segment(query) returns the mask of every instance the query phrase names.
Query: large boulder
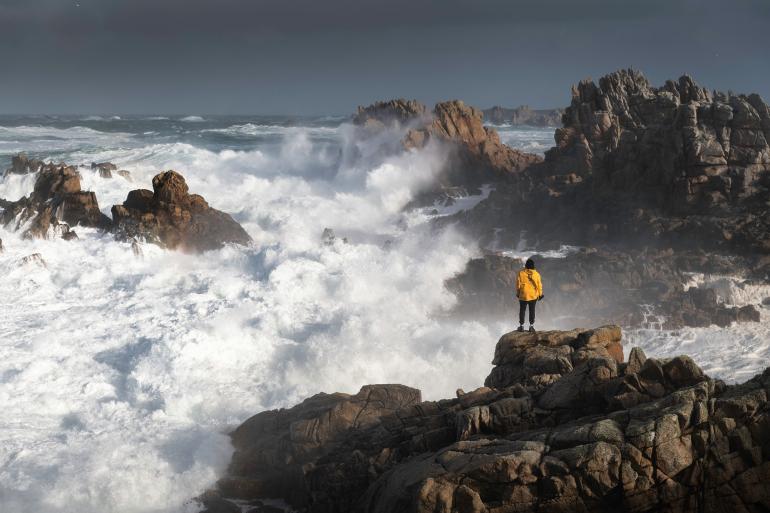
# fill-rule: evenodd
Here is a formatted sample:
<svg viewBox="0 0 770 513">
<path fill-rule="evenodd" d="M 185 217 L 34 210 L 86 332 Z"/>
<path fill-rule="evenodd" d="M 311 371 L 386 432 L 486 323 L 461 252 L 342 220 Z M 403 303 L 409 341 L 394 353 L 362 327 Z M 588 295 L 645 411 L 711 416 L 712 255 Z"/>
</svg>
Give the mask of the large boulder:
<svg viewBox="0 0 770 513">
<path fill-rule="evenodd" d="M 112 208 L 113 226 L 116 236 L 121 239 L 143 239 L 171 249 L 179 249 L 184 251 L 197 252 L 221 248 L 225 243 L 248 244 L 251 240 L 247 233 L 230 215 L 210 207 L 204 198 L 196 194 L 189 194 L 185 178 L 175 171 L 166 171 L 155 176 L 152 182 L 154 190 L 134 190 L 129 193 L 125 202 Z"/>
<path fill-rule="evenodd" d="M 214 495 L 223 501 L 280 498 L 305 512 L 365 513 L 486 513 L 516 511 L 585 512 L 627 511 L 640 512 L 681 512 L 764 511 L 770 503 L 770 488 L 763 485 L 770 477 L 770 369 L 744 384 L 729 386 L 708 377 L 686 356 L 662 360 L 647 358 L 641 350 L 632 349 L 629 362 L 623 362 L 620 329 L 612 325 L 593 329 L 535 334 L 514 332 L 502 336 L 495 352 L 495 368 L 484 387 L 450 400 L 419 402 L 419 394 L 412 389 L 366 388 L 356 396 L 317 396 L 291 409 L 262 413 L 243 424 L 232 434 L 236 450 L 229 476 L 223 479 Z"/>
</svg>

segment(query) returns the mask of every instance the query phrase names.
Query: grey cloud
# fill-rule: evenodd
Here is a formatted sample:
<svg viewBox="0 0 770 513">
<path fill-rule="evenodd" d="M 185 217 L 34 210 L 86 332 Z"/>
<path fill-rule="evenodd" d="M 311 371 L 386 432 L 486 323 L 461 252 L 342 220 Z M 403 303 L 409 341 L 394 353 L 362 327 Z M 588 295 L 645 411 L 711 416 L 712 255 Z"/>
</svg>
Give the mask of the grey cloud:
<svg viewBox="0 0 770 513">
<path fill-rule="evenodd" d="M 0 0 L 0 56 L 6 72 L 0 78 L 0 110 L 11 112 L 215 112 L 294 113 L 350 112 L 357 104 L 388 96 L 412 96 L 428 102 L 458 96 L 478 105 L 528 103 L 541 107 L 566 104 L 570 84 L 586 76 L 597 76 L 620 67 L 637 66 L 658 83 L 687 71 L 708 87 L 770 93 L 770 72 L 763 33 L 770 14 L 767 0 L 651 0 L 634 2 L 605 0 L 325 0 Z"/>
</svg>

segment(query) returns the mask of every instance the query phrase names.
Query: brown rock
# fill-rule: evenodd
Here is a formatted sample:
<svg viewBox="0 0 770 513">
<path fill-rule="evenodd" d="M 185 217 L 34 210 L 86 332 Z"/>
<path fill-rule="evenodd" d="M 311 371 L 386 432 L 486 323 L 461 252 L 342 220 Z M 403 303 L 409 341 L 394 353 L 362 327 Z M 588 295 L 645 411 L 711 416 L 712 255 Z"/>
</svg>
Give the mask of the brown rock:
<svg viewBox="0 0 770 513">
<path fill-rule="evenodd" d="M 123 205 L 115 205 L 112 209 L 114 228 L 117 237 L 126 240 L 142 238 L 154 243 L 173 249 L 195 252 L 221 248 L 225 243 L 248 244 L 251 240 L 245 230 L 227 214 L 210 207 L 202 197 L 194 194 L 189 194 L 187 184 L 181 175 L 173 171 L 168 171 L 157 175 L 153 179 L 153 192 L 146 190 L 134 190 L 129 193 Z"/>
<path fill-rule="evenodd" d="M 503 335 L 495 351 L 496 366 L 521 367 L 509 374 L 528 379 L 527 356 L 537 351 L 549 371 L 562 369 L 553 381 L 499 389 L 482 388 L 451 400 L 419 403 L 419 394 L 412 389 L 378 386 L 353 396 L 342 394 L 316 396 L 289 410 L 262 413 L 248 420 L 232 435 L 236 451 L 228 476 L 219 483 L 223 497 L 280 497 L 306 512 L 427 513 L 499 513 L 512 511 L 585 512 L 627 511 L 646 512 L 667 511 L 716 513 L 736 508 L 741 511 L 762 511 L 770 497 L 763 483 L 770 477 L 768 396 L 770 388 L 770 369 L 742 385 L 728 386 L 709 379 L 686 356 L 659 362 L 633 350 L 634 363 L 625 368 L 634 372 L 595 381 L 591 370 L 621 365 L 607 351 L 621 336 L 614 327 L 538 334 L 518 333 Z M 553 409 L 541 399 L 567 382 L 582 395 L 572 407 L 562 402 Z M 635 388 L 644 401 L 628 406 L 597 399 Z M 569 369 L 546 361 L 590 350 L 595 356 Z M 657 399 L 643 392 L 655 384 L 663 391 Z M 562 354 L 557 348 L 572 348 Z"/>
<path fill-rule="evenodd" d="M 12 157 L 11 166 L 6 170 L 5 174 L 25 174 L 37 172 L 45 165 L 43 161 L 36 159 L 31 159 L 24 153 L 20 153 Z"/>
</svg>

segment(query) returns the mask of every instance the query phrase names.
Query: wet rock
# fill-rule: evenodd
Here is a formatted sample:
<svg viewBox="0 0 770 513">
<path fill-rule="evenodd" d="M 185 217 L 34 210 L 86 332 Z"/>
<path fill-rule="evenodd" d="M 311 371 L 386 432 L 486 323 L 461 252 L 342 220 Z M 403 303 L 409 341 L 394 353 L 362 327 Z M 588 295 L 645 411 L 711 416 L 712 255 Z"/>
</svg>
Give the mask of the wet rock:
<svg viewBox="0 0 770 513">
<path fill-rule="evenodd" d="M 258 414 L 233 433 L 236 452 L 228 475 L 218 486 L 224 496 L 247 498 L 280 497 L 306 512 L 414 512 L 593 511 L 684 512 L 761 511 L 770 499 L 770 490 L 762 484 L 770 477 L 770 415 L 768 411 L 769 370 L 741 385 L 727 386 L 706 376 L 687 356 L 663 361 L 645 358 L 641 351 L 632 351 L 633 362 L 617 362 L 610 349 L 618 341 L 619 331 L 614 326 L 595 329 L 537 334 L 515 333 L 503 335 L 495 351 L 496 369 L 506 365 L 519 382 L 501 381 L 502 388 L 484 387 L 451 400 L 420 402 L 417 392 L 409 388 L 402 408 L 387 400 L 402 396 L 400 391 L 378 386 L 378 399 L 362 401 L 370 413 L 364 422 L 356 423 L 364 391 L 353 397 L 342 394 L 316 396 L 291 409 Z M 540 399 L 566 383 L 582 394 L 571 404 L 559 401 L 553 410 Z M 600 368 L 625 369 L 623 373 L 602 375 L 593 371 Z M 337 411 L 350 412 L 336 425 Z M 488 381 L 501 375 L 493 371 Z M 567 354 L 572 366 L 563 362 Z"/>
<path fill-rule="evenodd" d="M 124 240 L 141 239 L 172 249 L 195 252 L 221 248 L 225 243 L 248 244 L 251 240 L 243 228 L 227 214 L 213 208 L 199 195 L 189 194 L 187 185 L 182 175 L 173 171 L 166 171 L 153 177 L 153 191 L 141 190 L 130 191 L 124 204 L 113 206 L 112 211 L 114 230 L 117 237 Z"/>
<path fill-rule="evenodd" d="M 2 239 L 0 239 L 0 254 L 4 252 L 5 250 L 3 244 Z"/>
<path fill-rule="evenodd" d="M 204 508 L 200 513 L 242 513 L 241 507 L 237 504 L 222 497 L 217 492 L 209 492 L 196 499 L 196 502 Z"/>
<path fill-rule="evenodd" d="M 118 169 L 117 174 L 125 179 L 130 182 L 134 181 L 133 180 L 130 171 L 126 170 L 119 170 Z"/>
<path fill-rule="evenodd" d="M 142 258 L 143 256 L 143 252 L 141 247 L 138 241 L 134 240 L 131 243 L 131 248 L 133 253 L 135 257 Z"/>
<path fill-rule="evenodd" d="M 26 174 L 39 172 L 45 164 L 43 161 L 36 159 L 31 159 L 24 153 L 20 153 L 12 157 L 11 165 L 5 172 L 5 174 Z"/>
<path fill-rule="evenodd" d="M 14 202 L 3 202 L 3 210 L 0 214 L 0 223 L 13 230 L 24 230 L 23 236 L 29 238 L 49 238 L 64 237 L 70 240 L 76 237 L 70 233 L 70 226 L 80 225 L 108 230 L 111 223 L 110 219 L 100 211 L 95 193 L 81 190 L 80 176 L 76 168 L 71 166 L 47 164 L 39 170 L 32 194 Z"/>
<path fill-rule="evenodd" d="M 116 171 L 118 170 L 118 166 L 110 162 L 97 163 L 91 162 L 91 169 L 94 170 Z"/>
</svg>

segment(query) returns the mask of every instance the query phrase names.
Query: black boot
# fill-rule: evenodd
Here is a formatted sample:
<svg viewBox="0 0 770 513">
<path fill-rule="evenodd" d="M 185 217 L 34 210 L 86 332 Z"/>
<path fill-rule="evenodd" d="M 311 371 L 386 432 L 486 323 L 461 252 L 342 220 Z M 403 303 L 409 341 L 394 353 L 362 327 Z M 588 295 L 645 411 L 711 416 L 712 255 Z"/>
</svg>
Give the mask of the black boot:
<svg viewBox="0 0 770 513">
<path fill-rule="evenodd" d="M 519 332 L 523 332 L 524 330 L 523 325 L 520 325 L 517 330 Z"/>
<path fill-rule="evenodd" d="M 535 327 L 534 329 L 534 325 L 530 325 L 529 330 L 529 332 L 536 332 Z"/>
</svg>

